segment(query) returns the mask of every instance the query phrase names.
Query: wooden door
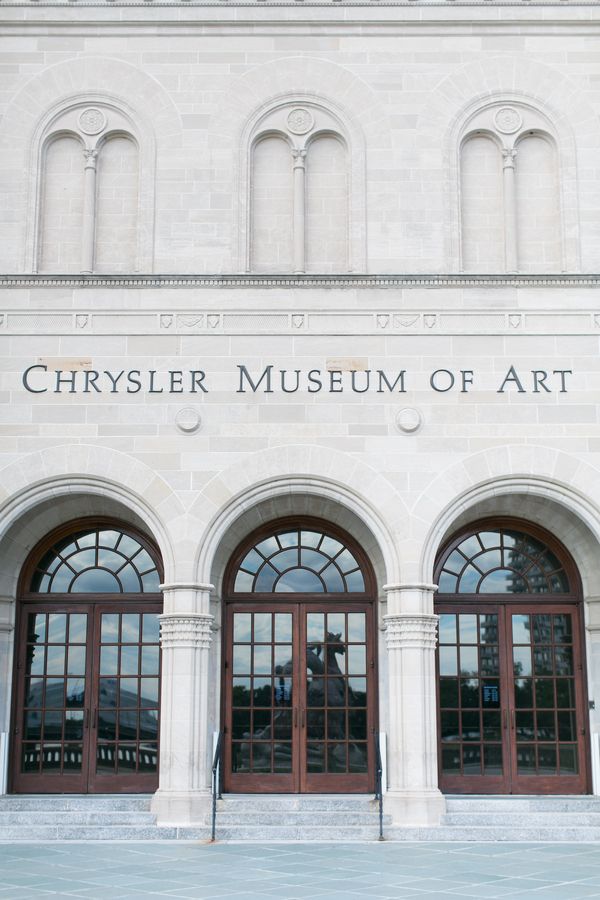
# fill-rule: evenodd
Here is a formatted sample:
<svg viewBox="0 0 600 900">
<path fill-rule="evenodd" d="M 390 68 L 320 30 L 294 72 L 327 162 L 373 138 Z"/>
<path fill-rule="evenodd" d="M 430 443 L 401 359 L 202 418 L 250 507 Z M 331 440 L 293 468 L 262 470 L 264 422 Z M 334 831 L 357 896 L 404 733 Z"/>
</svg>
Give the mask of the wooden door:
<svg viewBox="0 0 600 900">
<path fill-rule="evenodd" d="M 156 790 L 158 780 L 158 732 L 160 664 L 158 618 L 161 602 L 23 602 L 20 616 L 13 740 L 12 791 L 38 793 L 141 792 Z"/>
<path fill-rule="evenodd" d="M 304 601 L 273 604 L 228 603 L 225 660 L 225 731 L 224 786 L 227 791 L 254 792 L 365 792 L 373 789 L 373 735 L 375 727 L 375 668 L 373 648 L 372 604 L 366 603 L 342 604 Z"/>
<path fill-rule="evenodd" d="M 440 783 L 443 791 L 454 793 L 584 793 L 588 787 L 585 697 L 582 660 L 580 610 L 579 604 L 524 602 L 511 603 L 465 604 L 439 604 L 440 624 L 438 659 L 439 737 Z"/>
</svg>

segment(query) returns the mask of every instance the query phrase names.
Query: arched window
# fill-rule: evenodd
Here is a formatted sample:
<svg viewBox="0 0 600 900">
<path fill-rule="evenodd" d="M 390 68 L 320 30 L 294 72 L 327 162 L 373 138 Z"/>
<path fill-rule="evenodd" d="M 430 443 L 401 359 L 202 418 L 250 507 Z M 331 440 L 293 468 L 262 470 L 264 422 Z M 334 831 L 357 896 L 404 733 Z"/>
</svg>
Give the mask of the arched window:
<svg viewBox="0 0 600 900">
<path fill-rule="evenodd" d="M 39 169 L 41 176 L 37 189 L 39 211 L 34 259 L 34 270 L 44 272 L 119 273 L 139 270 L 141 263 L 140 213 L 142 196 L 140 192 L 140 142 L 137 129 L 126 113 L 107 103 L 78 101 L 62 110 L 41 130 Z"/>
<path fill-rule="evenodd" d="M 160 579 L 157 562 L 140 539 L 120 529 L 111 527 L 96 527 L 77 531 L 55 542 L 36 563 L 29 585 L 29 592 L 46 594 L 87 593 L 159 593 Z"/>
<path fill-rule="evenodd" d="M 245 554 L 237 566 L 233 589 L 235 593 L 361 593 L 365 591 L 365 579 L 359 562 L 356 557 L 341 540 L 325 532 L 307 527 L 280 530 L 259 541 Z"/>
<path fill-rule="evenodd" d="M 524 532 L 509 527 L 477 531 L 461 539 L 449 551 L 442 562 L 438 579 L 440 594 L 513 594 L 517 593 L 550 594 L 564 594 L 570 592 L 569 580 L 562 564 L 553 551 L 540 540 Z"/>
<path fill-rule="evenodd" d="M 349 271 L 354 263 L 350 229 L 351 183 L 349 140 L 347 129 L 336 114 L 313 101 L 304 100 L 281 103 L 261 116 L 249 130 L 248 204 L 246 267 L 255 272 L 337 273 Z"/>
<path fill-rule="evenodd" d="M 463 270 L 474 272 L 560 272 L 565 266 L 565 237 L 561 214 L 558 143 L 555 127 L 542 112 L 525 103 L 497 101 L 479 109 L 471 115 L 461 129 L 459 139 L 460 174 L 461 260 Z"/>
</svg>

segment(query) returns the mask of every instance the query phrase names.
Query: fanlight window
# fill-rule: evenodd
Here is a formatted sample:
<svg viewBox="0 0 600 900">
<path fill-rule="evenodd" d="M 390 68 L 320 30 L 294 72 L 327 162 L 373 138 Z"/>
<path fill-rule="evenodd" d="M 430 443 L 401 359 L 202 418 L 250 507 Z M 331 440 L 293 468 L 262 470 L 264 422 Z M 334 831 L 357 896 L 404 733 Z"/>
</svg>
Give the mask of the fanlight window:
<svg viewBox="0 0 600 900">
<path fill-rule="evenodd" d="M 452 550 L 444 561 L 438 581 L 440 593 L 497 594 L 528 593 L 568 593 L 570 589 L 568 578 L 559 559 L 543 543 L 527 534 L 510 529 L 480 531 L 467 537 Z"/>
<path fill-rule="evenodd" d="M 43 593 L 158 593 L 160 580 L 156 563 L 139 541 L 130 535 L 119 530 L 106 528 L 82 531 L 57 542 L 41 559 L 32 578 L 31 591 Z"/>
<path fill-rule="evenodd" d="M 244 557 L 236 573 L 234 588 L 235 593 L 326 593 L 365 592 L 364 578 L 356 558 L 341 541 L 320 531 L 293 529 L 274 534 L 257 543 Z"/>
</svg>

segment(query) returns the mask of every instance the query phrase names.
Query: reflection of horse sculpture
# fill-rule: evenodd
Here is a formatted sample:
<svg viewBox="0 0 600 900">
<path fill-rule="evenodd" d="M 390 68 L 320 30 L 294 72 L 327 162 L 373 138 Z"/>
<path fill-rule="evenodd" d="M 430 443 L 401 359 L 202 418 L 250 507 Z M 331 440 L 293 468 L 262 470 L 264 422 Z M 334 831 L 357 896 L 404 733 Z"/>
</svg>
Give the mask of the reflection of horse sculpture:
<svg viewBox="0 0 600 900">
<path fill-rule="evenodd" d="M 308 644 L 306 651 L 306 666 L 312 675 L 307 684 L 306 705 L 310 712 L 307 725 L 307 737 L 321 741 L 325 739 L 342 741 L 347 739 L 345 719 L 346 689 L 348 690 L 348 705 L 353 706 L 354 695 L 338 663 L 337 656 L 346 655 L 346 647 L 341 641 L 341 634 L 326 633 L 326 643 L 318 642 Z M 293 659 L 275 667 L 275 676 L 272 723 L 256 731 L 243 733 L 245 739 L 255 741 L 290 741 L 292 736 L 291 704 L 293 691 L 290 681 L 293 671 Z M 270 770 L 271 745 L 254 743 L 253 752 L 255 769 L 263 764 L 266 769 Z M 249 770 L 250 743 L 241 743 L 236 769 Z M 285 743 L 275 743 L 275 763 L 290 759 L 292 745 Z M 325 733 L 325 707 L 328 711 L 327 735 Z M 323 660 L 323 652 L 325 646 L 327 651 Z"/>
</svg>

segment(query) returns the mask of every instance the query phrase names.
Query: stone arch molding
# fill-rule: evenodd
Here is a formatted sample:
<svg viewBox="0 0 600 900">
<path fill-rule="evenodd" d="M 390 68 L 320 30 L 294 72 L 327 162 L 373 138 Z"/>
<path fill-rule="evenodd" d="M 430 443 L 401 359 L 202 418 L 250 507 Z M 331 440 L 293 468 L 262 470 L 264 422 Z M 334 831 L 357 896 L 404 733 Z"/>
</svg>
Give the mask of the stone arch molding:
<svg viewBox="0 0 600 900">
<path fill-rule="evenodd" d="M 449 271 L 460 271 L 458 181 L 458 157 L 461 129 L 478 108 L 497 107 L 504 105 L 520 104 L 543 115 L 556 136 L 559 165 L 565 268 L 571 271 L 579 271 L 579 225 L 577 175 L 577 151 L 592 149 L 600 140 L 600 124 L 594 111 L 582 97 L 581 88 L 559 70 L 533 60 L 507 54 L 467 64 L 440 80 L 430 93 L 430 101 L 419 122 L 422 134 L 429 132 L 432 146 L 439 145 L 440 135 L 443 136 L 443 166 L 445 174 L 445 244 Z"/>
<path fill-rule="evenodd" d="M 263 117 L 279 107 L 312 104 L 337 120 L 339 128 L 346 139 L 350 156 L 350 269 L 366 272 L 366 163 L 365 134 L 376 147 L 390 146 L 390 129 L 379 98 L 366 83 L 349 70 L 322 58 L 293 56 L 263 64 L 247 72 L 233 83 L 222 99 L 220 111 L 211 119 L 209 141 L 216 181 L 231 184 L 234 213 L 233 233 L 238 236 L 232 247 L 232 263 L 236 271 L 243 271 L 247 264 L 248 220 L 248 203 L 247 198 L 249 145 L 255 125 Z"/>
<path fill-rule="evenodd" d="M 404 501 L 387 479 L 370 467 L 341 453 L 326 448 L 294 445 L 274 448 L 248 457 L 218 475 L 207 484 L 190 512 L 197 520 L 204 519 L 203 532 L 198 543 L 195 564 L 196 582 L 204 584 L 211 583 L 218 551 L 229 534 L 235 545 L 249 533 L 250 527 L 245 524 L 240 529 L 239 522 L 250 511 L 255 511 L 256 523 L 300 511 L 293 498 L 306 498 L 304 513 L 323 514 L 320 507 L 316 511 L 310 502 L 311 497 L 325 509 L 336 510 L 338 524 L 343 526 L 345 512 L 364 527 L 371 537 L 374 549 L 381 556 L 384 581 L 396 583 L 400 580 L 402 543 L 407 533 L 407 516 Z M 361 485 L 360 494 L 355 487 L 356 483 Z"/>
<path fill-rule="evenodd" d="M 7 545 L 24 561 L 25 555 L 44 534 L 37 534 L 28 522 L 28 517 L 47 504 L 68 503 L 78 496 L 91 497 L 106 501 L 105 511 L 110 512 L 112 508 L 125 510 L 141 525 L 158 544 L 163 560 L 166 580 L 174 580 L 176 561 L 173 548 L 185 532 L 184 511 L 178 499 L 164 480 L 143 463 L 121 452 L 87 445 L 62 445 L 32 453 L 0 470 L 0 545 Z M 20 531 L 18 542 L 22 549 L 16 549 L 13 529 L 18 527 Z M 14 582 L 18 576 L 18 571 L 12 574 Z"/>
<path fill-rule="evenodd" d="M 581 574 L 586 595 L 599 593 L 586 573 L 592 572 L 600 550 L 600 470 L 561 451 L 541 446 L 509 446 L 483 451 L 441 472 L 414 504 L 415 538 L 422 549 L 416 570 L 422 580 L 431 581 L 436 555 L 443 541 L 458 527 L 484 515 L 517 515 L 547 526 L 549 517 L 553 517 L 556 535 L 572 554 Z"/>
<path fill-rule="evenodd" d="M 21 185 L 17 196 L 22 212 L 23 231 L 15 236 L 15 247 L 5 249 L 13 257 L 6 270 L 14 269 L 14 259 L 21 259 L 26 271 L 32 271 L 35 257 L 36 209 L 39 202 L 36 169 L 40 162 L 41 142 L 54 121 L 70 108 L 105 106 L 128 121 L 139 149 L 140 161 L 140 238 L 138 250 L 138 265 L 141 271 L 151 271 L 154 246 L 154 196 L 157 153 L 169 152 L 182 141 L 181 120 L 172 100 L 158 81 L 133 65 L 110 57 L 82 57 L 61 62 L 43 69 L 27 81 L 14 95 L 7 109 L 0 128 L 0 146 L 10 147 L 11 161 L 4 173 L 13 185 Z M 131 97 L 135 97 L 135 107 L 130 104 Z"/>
</svg>

